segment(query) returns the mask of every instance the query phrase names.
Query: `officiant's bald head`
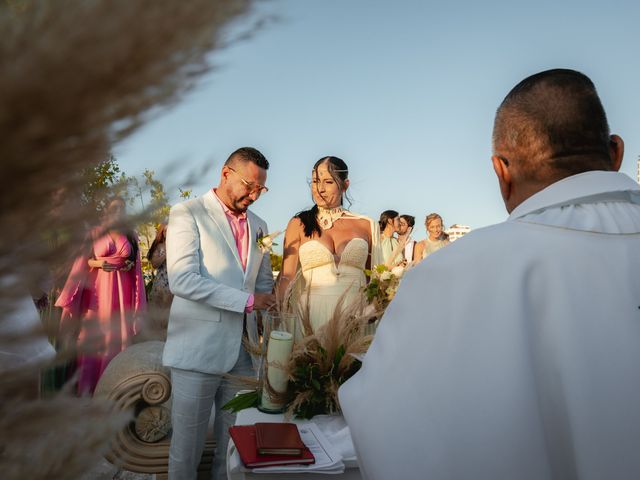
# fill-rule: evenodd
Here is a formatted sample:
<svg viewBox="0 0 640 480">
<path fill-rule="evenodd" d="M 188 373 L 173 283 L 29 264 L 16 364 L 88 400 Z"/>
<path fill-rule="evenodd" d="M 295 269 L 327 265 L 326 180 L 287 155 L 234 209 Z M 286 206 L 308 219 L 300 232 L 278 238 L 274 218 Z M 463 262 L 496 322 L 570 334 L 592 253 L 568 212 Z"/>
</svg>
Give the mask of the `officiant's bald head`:
<svg viewBox="0 0 640 480">
<path fill-rule="evenodd" d="M 617 171 L 622 160 L 623 144 L 621 137 L 610 134 L 605 112 L 592 81 L 582 73 L 566 69 L 555 69 L 538 73 L 523 80 L 510 91 L 497 110 L 493 133 L 493 164 L 500 183 L 502 194 L 509 212 L 534 193 L 563 178 L 580 173 L 595 170 Z"/>
</svg>

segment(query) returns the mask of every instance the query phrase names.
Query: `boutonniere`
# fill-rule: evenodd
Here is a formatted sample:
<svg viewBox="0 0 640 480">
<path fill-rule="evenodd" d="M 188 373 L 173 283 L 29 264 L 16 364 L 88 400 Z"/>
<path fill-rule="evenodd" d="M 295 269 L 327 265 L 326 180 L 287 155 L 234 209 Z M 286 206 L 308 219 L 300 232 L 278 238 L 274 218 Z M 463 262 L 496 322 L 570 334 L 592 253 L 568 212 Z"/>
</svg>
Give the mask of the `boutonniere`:
<svg viewBox="0 0 640 480">
<path fill-rule="evenodd" d="M 276 231 L 272 233 L 265 235 L 261 229 L 258 229 L 256 240 L 256 244 L 262 253 L 270 253 L 273 246 L 277 245 L 273 240 L 278 237 L 283 231 Z"/>
</svg>

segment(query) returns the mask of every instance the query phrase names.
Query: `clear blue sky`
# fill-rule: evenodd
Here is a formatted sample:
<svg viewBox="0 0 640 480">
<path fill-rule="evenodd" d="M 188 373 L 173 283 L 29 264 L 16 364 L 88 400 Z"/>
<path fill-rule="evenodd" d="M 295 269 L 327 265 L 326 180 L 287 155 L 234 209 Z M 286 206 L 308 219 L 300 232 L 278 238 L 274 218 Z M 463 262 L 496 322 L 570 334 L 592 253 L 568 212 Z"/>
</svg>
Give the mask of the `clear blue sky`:
<svg viewBox="0 0 640 480">
<path fill-rule="evenodd" d="M 172 193 L 179 187 L 192 187 L 197 195 L 217 184 L 222 161 L 239 146 L 256 146 L 271 162 L 267 184 L 270 189 L 252 208 L 267 221 L 271 230 L 284 229 L 291 215 L 312 205 L 307 183 L 313 163 L 324 155 L 337 155 L 350 166 L 352 210 L 376 218 L 386 208 L 417 216 L 417 238 L 423 238 L 422 220 L 428 212 L 440 212 L 447 226 L 457 222 L 476 228 L 503 221 L 506 215 L 490 164 L 492 123 L 495 110 L 508 91 L 523 78 L 538 71 L 558 67 L 573 68 L 588 74 L 597 86 L 613 133 L 621 134 L 627 145 L 622 171 L 635 178 L 640 138 L 640 101 L 639 88 L 640 3 L 608 1 L 472 1 L 277 0 L 259 4 L 254 16 L 275 14 L 280 18 L 246 41 L 240 42 L 212 56 L 217 69 L 173 109 L 165 112 L 115 150 L 122 168 L 131 175 L 152 168 Z M 252 25 L 249 17 L 230 28 L 230 38 Z M 198 181 L 186 179 L 197 171 Z"/>
</svg>

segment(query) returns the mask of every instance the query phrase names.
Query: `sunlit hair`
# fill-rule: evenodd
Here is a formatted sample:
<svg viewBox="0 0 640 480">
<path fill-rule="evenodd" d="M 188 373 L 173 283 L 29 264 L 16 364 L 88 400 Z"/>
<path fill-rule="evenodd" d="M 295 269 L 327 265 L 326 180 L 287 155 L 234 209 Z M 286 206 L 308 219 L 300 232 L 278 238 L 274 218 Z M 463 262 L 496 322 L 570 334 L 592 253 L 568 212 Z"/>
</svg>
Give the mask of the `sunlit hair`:
<svg viewBox="0 0 640 480">
<path fill-rule="evenodd" d="M 440 235 L 437 239 L 439 240 L 443 240 L 448 239 L 448 235 L 444 231 L 444 223 L 443 219 L 439 214 L 435 213 L 431 213 L 426 216 L 425 221 L 425 225 L 428 229 L 429 224 L 436 220 L 440 220 L 443 229 Z"/>
<path fill-rule="evenodd" d="M 379 220 L 380 231 L 383 231 L 388 223 L 389 220 L 393 220 L 399 216 L 399 212 L 398 212 L 394 210 L 385 210 L 385 211 L 381 213 Z"/>
<path fill-rule="evenodd" d="M 314 188 L 313 177 L 317 177 L 319 165 L 326 164 L 331 177 L 335 181 L 342 193 L 340 205 L 343 205 L 345 200 L 351 205 L 351 199 L 347 193 L 348 165 L 341 159 L 334 156 L 326 156 L 317 161 L 312 168 L 312 172 L 311 187 Z M 318 206 L 314 205 L 311 209 L 299 212 L 294 216 L 300 219 L 304 227 L 304 232 L 306 237 L 311 237 L 315 232 L 318 236 L 322 236 L 322 230 L 317 221 Z"/>
</svg>

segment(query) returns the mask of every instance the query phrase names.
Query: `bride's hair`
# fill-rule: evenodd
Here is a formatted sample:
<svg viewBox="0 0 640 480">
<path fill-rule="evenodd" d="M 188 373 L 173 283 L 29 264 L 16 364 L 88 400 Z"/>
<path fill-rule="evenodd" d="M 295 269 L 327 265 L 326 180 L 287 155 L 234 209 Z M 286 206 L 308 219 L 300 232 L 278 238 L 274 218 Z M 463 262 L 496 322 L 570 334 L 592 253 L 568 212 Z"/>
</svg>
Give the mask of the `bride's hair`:
<svg viewBox="0 0 640 480">
<path fill-rule="evenodd" d="M 317 174 L 317 170 L 320 165 L 326 162 L 329 174 L 337 184 L 343 193 L 343 197 L 351 206 L 351 201 L 346 192 L 346 181 L 348 178 L 348 167 L 342 159 L 334 156 L 326 156 L 317 161 L 314 165 L 312 171 Z M 294 216 L 300 219 L 304 227 L 304 233 L 306 237 L 311 237 L 315 231 L 321 237 L 322 231 L 318 223 L 316 216 L 318 212 L 318 206 L 314 205 L 311 209 L 299 212 Z"/>
</svg>

